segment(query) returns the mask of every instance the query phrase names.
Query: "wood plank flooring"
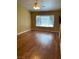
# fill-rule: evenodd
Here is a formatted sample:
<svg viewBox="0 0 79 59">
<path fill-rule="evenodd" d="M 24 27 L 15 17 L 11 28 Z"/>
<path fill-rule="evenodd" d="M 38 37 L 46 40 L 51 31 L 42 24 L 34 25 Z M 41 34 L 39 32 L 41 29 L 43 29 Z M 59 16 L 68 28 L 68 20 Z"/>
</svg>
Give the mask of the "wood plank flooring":
<svg viewBox="0 0 79 59">
<path fill-rule="evenodd" d="M 17 59 L 60 59 L 60 41 L 59 36 L 57 32 L 51 32 L 37 31 L 31 31 L 24 33 L 20 35 L 18 35 L 17 40 Z"/>
</svg>

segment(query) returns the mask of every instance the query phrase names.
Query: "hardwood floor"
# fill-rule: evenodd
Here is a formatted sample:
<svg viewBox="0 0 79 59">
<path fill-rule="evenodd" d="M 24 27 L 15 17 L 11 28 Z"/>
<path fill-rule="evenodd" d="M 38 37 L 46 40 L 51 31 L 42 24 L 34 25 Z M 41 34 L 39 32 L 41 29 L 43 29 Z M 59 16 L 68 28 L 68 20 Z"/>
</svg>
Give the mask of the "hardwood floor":
<svg viewBox="0 0 79 59">
<path fill-rule="evenodd" d="M 22 34 L 17 37 L 17 56 L 18 58 L 16 59 L 60 59 L 60 41 L 59 36 L 57 32 L 46 32 L 42 31 L 44 32 L 40 31 L 30 31 L 26 33 L 24 33 Z"/>
</svg>

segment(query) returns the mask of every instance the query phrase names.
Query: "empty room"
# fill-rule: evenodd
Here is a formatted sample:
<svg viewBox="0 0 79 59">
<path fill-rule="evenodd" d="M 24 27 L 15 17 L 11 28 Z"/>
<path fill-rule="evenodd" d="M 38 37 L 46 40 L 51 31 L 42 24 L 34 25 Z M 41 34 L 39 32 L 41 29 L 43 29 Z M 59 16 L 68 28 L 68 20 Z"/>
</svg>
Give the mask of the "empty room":
<svg viewBox="0 0 79 59">
<path fill-rule="evenodd" d="M 17 0 L 17 59 L 61 59 L 61 45 L 60 47 L 61 41 L 61 0 Z"/>
</svg>

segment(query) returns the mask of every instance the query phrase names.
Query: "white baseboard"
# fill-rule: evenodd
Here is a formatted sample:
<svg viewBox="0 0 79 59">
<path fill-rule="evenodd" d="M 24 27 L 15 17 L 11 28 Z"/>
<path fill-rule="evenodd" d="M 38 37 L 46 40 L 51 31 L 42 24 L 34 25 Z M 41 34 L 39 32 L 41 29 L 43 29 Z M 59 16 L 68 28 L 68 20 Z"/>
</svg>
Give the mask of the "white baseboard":
<svg viewBox="0 0 79 59">
<path fill-rule="evenodd" d="M 30 31 L 31 30 L 28 30 L 21 32 L 16 35 L 20 35 L 26 32 Z"/>
</svg>

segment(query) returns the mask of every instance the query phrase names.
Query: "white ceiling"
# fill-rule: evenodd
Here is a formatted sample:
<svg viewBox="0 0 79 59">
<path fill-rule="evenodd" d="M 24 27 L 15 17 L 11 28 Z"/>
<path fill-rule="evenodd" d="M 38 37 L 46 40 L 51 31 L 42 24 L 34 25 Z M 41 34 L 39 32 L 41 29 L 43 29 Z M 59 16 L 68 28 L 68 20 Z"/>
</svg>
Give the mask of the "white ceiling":
<svg viewBox="0 0 79 59">
<path fill-rule="evenodd" d="M 41 9 L 37 11 L 46 11 L 57 10 L 61 9 L 61 0 L 38 0 L 38 2 L 41 6 Z M 27 9 L 30 11 L 36 11 L 38 10 L 34 10 L 32 7 L 35 2 L 35 0 L 18 0 L 17 2 L 21 4 Z M 44 6 L 46 7 L 43 7 Z"/>
</svg>

